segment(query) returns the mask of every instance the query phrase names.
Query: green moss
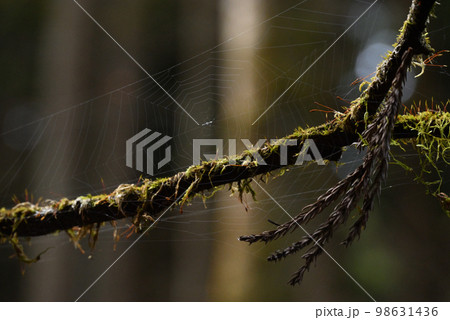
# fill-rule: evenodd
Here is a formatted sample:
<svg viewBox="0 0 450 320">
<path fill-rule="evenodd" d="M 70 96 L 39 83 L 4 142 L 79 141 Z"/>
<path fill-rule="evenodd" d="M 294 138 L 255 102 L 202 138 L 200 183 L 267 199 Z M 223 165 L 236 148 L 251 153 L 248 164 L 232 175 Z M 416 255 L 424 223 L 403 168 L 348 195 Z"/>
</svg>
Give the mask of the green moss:
<svg viewBox="0 0 450 320">
<path fill-rule="evenodd" d="M 446 165 L 450 165 L 450 113 L 446 112 L 438 105 L 434 110 L 424 111 L 417 114 L 408 114 L 399 116 L 398 121 L 405 129 L 417 131 L 417 137 L 412 141 L 418 153 L 420 164 L 420 170 L 417 172 L 405 164 L 395 159 L 395 163 L 401 166 L 406 170 L 415 174 L 415 180 L 423 184 L 426 188 L 427 192 L 437 197 L 441 193 L 442 179 L 442 171 L 438 165 L 438 161 L 443 161 Z M 434 173 L 439 179 L 430 181 L 428 177 L 432 176 Z"/>
</svg>

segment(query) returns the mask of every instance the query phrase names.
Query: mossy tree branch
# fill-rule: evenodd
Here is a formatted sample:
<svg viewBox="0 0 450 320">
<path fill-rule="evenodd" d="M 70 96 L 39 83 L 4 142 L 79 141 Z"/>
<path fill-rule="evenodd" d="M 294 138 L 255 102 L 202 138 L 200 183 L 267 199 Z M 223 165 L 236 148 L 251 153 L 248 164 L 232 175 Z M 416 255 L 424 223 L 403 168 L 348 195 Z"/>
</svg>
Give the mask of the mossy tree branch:
<svg viewBox="0 0 450 320">
<path fill-rule="evenodd" d="M 401 64 L 403 55 L 409 48 L 413 48 L 413 55 L 421 62 L 434 51 L 429 42 L 427 35 L 426 28 L 433 10 L 436 0 L 412 0 L 408 16 L 400 30 L 396 43 L 392 52 L 389 52 L 386 58 L 378 67 L 376 73 L 367 89 L 361 95 L 361 96 L 352 103 L 352 109 L 344 123 L 347 126 L 353 126 L 363 120 L 366 112 L 368 116 L 373 116 L 377 111 L 380 105 L 387 95 L 394 79 L 397 71 Z"/>
<path fill-rule="evenodd" d="M 85 226 L 97 223 L 121 219 L 145 214 L 154 217 L 172 204 L 178 196 L 186 192 L 183 202 L 197 194 L 228 184 L 241 181 L 279 169 L 294 164 L 306 138 L 313 139 L 324 160 L 335 161 L 340 159 L 342 147 L 347 146 L 359 140 L 358 132 L 346 131 L 340 128 L 339 121 L 335 120 L 325 125 L 304 130 L 300 129 L 273 145 L 267 144 L 257 151 L 268 165 L 258 165 L 255 160 L 248 161 L 248 157 L 253 159 L 252 152 L 248 151 L 233 159 L 236 164 L 231 164 L 229 159 L 224 159 L 205 162 L 200 165 L 192 167 L 169 178 L 164 178 L 153 181 L 145 179 L 140 185 L 121 185 L 110 194 L 80 196 L 74 200 L 62 199 L 58 201 L 46 201 L 40 204 L 22 203 L 18 204 L 12 209 L 0 208 L 0 233 L 4 236 L 10 236 L 14 234 L 20 237 L 38 236 L 61 230 L 65 230 L 78 226 Z M 415 139 L 420 132 L 416 128 L 426 117 L 431 125 L 440 121 L 441 114 L 433 112 L 428 112 L 415 115 L 401 115 L 397 120 L 394 132 L 394 139 L 406 141 Z M 286 146 L 288 156 L 286 165 L 280 165 L 280 145 L 287 139 L 297 139 L 297 146 Z M 432 134 L 437 137 L 448 134 L 448 125 L 443 131 L 436 129 Z"/>
</svg>

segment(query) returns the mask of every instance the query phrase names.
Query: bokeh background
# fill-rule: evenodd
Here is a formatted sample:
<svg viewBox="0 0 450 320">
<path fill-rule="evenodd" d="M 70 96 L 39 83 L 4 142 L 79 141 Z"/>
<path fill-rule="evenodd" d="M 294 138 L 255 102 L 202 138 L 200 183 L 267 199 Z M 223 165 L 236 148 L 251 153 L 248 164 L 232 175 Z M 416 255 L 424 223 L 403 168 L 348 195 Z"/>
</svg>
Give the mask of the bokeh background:
<svg viewBox="0 0 450 320">
<path fill-rule="evenodd" d="M 317 125 L 333 115 L 310 110 L 323 108 L 316 102 L 341 112 L 359 94 L 358 87 L 349 85 L 357 78 L 370 75 L 392 44 L 407 13 L 410 0 L 392 1 L 380 0 L 318 61 L 320 55 L 372 4 L 372 0 L 282 0 L 129 0 L 79 0 L 80 4 L 199 122 L 199 127 L 71 0 L 1 0 L 0 5 L 1 26 L 0 33 L 0 207 L 12 207 L 14 195 L 23 200 L 54 199 L 112 191 L 120 183 L 136 183 L 141 173 L 125 166 L 125 141 L 145 127 L 173 137 L 172 160 L 157 176 L 166 176 L 187 168 L 192 162 L 192 138 L 252 139 L 283 137 L 299 126 Z M 304 236 L 300 231 L 266 246 L 259 244 L 249 246 L 236 240 L 239 235 L 259 232 L 273 227 L 267 219 L 281 223 L 289 218 L 255 185 L 257 202 L 248 197 L 243 205 L 225 189 L 203 204 L 199 198 L 181 212 L 175 207 L 152 229 L 83 296 L 82 301 L 369 301 L 369 297 L 325 254 L 306 275 L 302 285 L 292 288 L 285 283 L 302 262 L 298 255 L 276 264 L 266 262 L 266 255 Z M 346 227 L 336 233 L 326 250 L 378 301 L 449 301 L 450 295 L 449 266 L 449 220 L 435 200 L 400 167 L 391 166 L 387 183 L 360 240 L 346 250 L 339 243 L 346 235 Z M 123 237 L 116 245 L 112 239 L 113 227 L 105 225 L 94 252 L 80 253 L 63 233 L 32 239 L 24 248 L 31 255 L 51 247 L 38 263 L 22 268 L 8 244 L 0 245 L 0 301 L 74 301 L 138 236 Z M 350 147 L 339 165 L 296 167 L 264 186 L 292 216 L 359 164 L 362 157 Z M 415 79 L 420 70 L 414 69 L 406 85 L 404 103 L 446 101 L 450 96 L 450 74 L 446 68 L 430 67 L 423 76 Z M 450 3 L 442 1 L 428 31 L 436 50 L 450 49 Z M 413 148 L 407 147 L 405 151 L 395 150 L 399 157 L 417 168 L 418 158 Z M 257 117 L 312 64 L 314 64 L 271 109 L 252 126 Z M 443 190 L 448 192 L 449 176 L 443 164 Z M 121 221 L 118 232 L 126 232 L 131 221 Z M 438 59 L 439 64 L 450 63 L 447 55 Z M 306 226 L 311 232 L 318 222 Z"/>
</svg>

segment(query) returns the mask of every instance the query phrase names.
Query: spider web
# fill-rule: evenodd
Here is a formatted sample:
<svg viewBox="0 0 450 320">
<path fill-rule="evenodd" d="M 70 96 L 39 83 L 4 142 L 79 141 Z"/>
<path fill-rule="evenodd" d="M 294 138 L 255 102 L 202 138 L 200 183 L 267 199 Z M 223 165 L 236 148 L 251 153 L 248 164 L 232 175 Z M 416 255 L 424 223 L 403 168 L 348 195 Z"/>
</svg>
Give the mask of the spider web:
<svg viewBox="0 0 450 320">
<path fill-rule="evenodd" d="M 277 138 L 289 134 L 298 126 L 313 126 L 331 118 L 334 114 L 310 111 L 315 109 L 343 111 L 360 92 L 357 85 L 350 85 L 355 79 L 369 76 L 395 40 L 396 30 L 405 16 L 409 0 L 394 5 L 381 0 L 336 42 L 332 43 L 374 2 L 370 1 L 342 1 L 342 5 L 331 5 L 329 1 L 291 1 L 283 5 L 264 0 L 266 12 L 250 25 L 236 33 L 228 35 L 206 50 L 175 62 L 167 68 L 151 71 L 152 76 L 200 125 L 196 124 L 148 77 L 105 91 L 98 90 L 89 98 L 69 107 L 59 106 L 57 112 L 42 113 L 39 106 L 21 105 L 11 106 L 0 114 L 2 124 L 0 149 L 5 156 L 0 183 L 0 206 L 11 207 L 13 194 L 21 200 L 74 198 L 80 195 L 110 192 L 121 183 L 136 183 L 144 173 L 125 166 L 125 141 L 147 127 L 173 138 L 171 163 L 157 171 L 156 177 L 170 176 L 192 165 L 192 140 L 201 138 L 232 139 L 249 138 L 253 143 L 262 138 Z M 222 284 L 214 272 L 220 269 L 222 249 L 226 258 L 240 257 L 226 265 L 231 270 L 252 266 L 247 271 L 248 282 L 241 285 L 253 294 L 247 300 L 366 300 L 367 296 L 325 256 L 321 257 L 317 267 L 309 272 L 302 287 L 294 292 L 283 284 L 302 262 L 298 256 L 276 265 L 264 262 L 267 254 L 304 236 L 300 230 L 267 246 L 257 245 L 249 247 L 235 240 L 238 236 L 274 228 L 270 221 L 281 223 L 289 219 L 256 185 L 257 202 L 247 197 L 244 204 L 224 191 L 218 196 L 208 199 L 205 206 L 199 198 L 180 213 L 177 208 L 169 212 L 85 297 L 94 300 L 227 300 L 227 290 L 238 290 L 238 283 Z M 409 263 L 414 252 L 430 260 L 428 265 L 436 269 L 436 275 L 430 275 L 421 288 L 430 289 L 445 272 L 449 260 L 434 256 L 441 250 L 429 249 L 448 242 L 448 237 L 435 235 L 434 227 L 447 234 L 438 203 L 424 195 L 424 189 L 400 168 L 391 165 L 388 180 L 379 203 L 360 242 L 346 251 L 333 242 L 327 249 L 376 298 L 402 300 L 421 296 L 413 284 L 389 293 L 385 287 L 393 288 L 422 274 L 427 267 L 423 262 Z M 103 228 L 91 261 L 76 252 L 65 236 L 36 238 L 27 250 L 38 252 L 47 247 L 53 247 L 37 265 L 27 268 L 25 279 L 21 278 L 7 245 L 1 245 L 0 262 L 26 290 L 33 283 L 46 284 L 40 276 L 46 270 L 59 270 L 64 266 L 70 268 L 47 286 L 42 297 L 31 293 L 24 294 L 17 299 L 50 300 L 52 287 L 65 286 L 63 299 L 74 299 L 137 237 L 126 232 L 131 222 L 122 220 L 118 228 L 123 237 L 113 252 L 112 227 L 108 225 Z M 333 164 L 323 167 L 314 164 L 293 168 L 264 187 L 292 216 L 356 167 L 363 158 L 351 147 L 344 154 L 339 166 Z M 404 96 L 404 104 L 433 97 L 436 102 L 448 99 L 449 72 L 442 68 L 428 68 L 424 76 L 414 79 L 419 70 L 413 70 L 406 85 Z M 432 42 L 437 49 L 445 49 L 449 25 L 442 17 L 429 29 Z M 429 293 L 427 297 L 438 300 L 449 294 L 444 280 L 435 294 Z M 417 154 L 410 148 L 400 155 L 412 163 L 417 162 Z M 293 83 L 292 88 L 252 126 L 254 121 Z M 438 16 L 445 17 L 450 8 L 447 3 L 440 6 Z M 255 38 L 250 46 L 243 41 L 250 33 Z M 124 280 L 120 270 L 126 270 L 133 275 Z M 334 238 L 343 239 L 346 231 L 344 227 Z M 402 275 L 402 268 L 407 266 L 413 270 Z M 250 74 L 252 84 L 243 91 Z M 311 223 L 307 228 L 311 232 L 318 223 Z M 111 43 L 107 50 L 120 50 Z M 215 288 L 226 288 L 221 296 Z M 448 183 L 448 174 L 444 179 L 444 190 Z M 298 78 L 309 67 L 308 73 Z"/>
</svg>

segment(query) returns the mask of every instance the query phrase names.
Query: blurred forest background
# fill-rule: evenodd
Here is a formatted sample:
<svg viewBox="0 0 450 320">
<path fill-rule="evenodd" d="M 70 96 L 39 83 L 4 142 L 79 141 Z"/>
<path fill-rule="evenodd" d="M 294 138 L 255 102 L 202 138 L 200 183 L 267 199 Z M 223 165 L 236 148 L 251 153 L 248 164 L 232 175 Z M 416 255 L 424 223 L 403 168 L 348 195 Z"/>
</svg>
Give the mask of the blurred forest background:
<svg viewBox="0 0 450 320">
<path fill-rule="evenodd" d="M 191 165 L 192 138 L 272 138 L 284 136 L 299 126 L 315 125 L 325 121 L 325 113 L 309 111 L 320 103 L 341 111 L 346 104 L 337 97 L 351 100 L 358 96 L 358 86 L 349 86 L 354 79 L 371 74 L 395 39 L 411 1 L 378 1 L 276 105 L 253 126 L 252 122 L 373 2 L 360 0 L 329 1 L 257 0 L 79 0 L 81 4 L 202 125 L 198 126 L 179 108 L 70 0 L 1 0 L 0 5 L 1 26 L 0 33 L 0 207 L 12 207 L 14 194 L 22 201 L 30 197 L 55 199 L 110 191 L 122 183 L 135 183 L 141 174 L 125 166 L 125 141 L 145 127 L 173 136 L 172 164 L 159 172 L 159 176 L 170 175 Z M 183 215 L 175 208 L 110 270 L 81 300 L 96 301 L 369 301 L 368 297 L 324 254 L 298 287 L 286 285 L 290 275 L 303 263 L 298 255 L 276 264 L 265 262 L 269 253 L 304 236 L 301 231 L 266 246 L 258 244 L 249 246 L 236 240 L 238 236 L 273 228 L 268 219 L 281 223 L 289 218 L 255 186 L 258 202 L 247 198 L 249 210 L 224 190 L 202 205 L 201 199 L 184 208 Z M 378 301 L 450 300 L 449 222 L 436 200 L 399 167 L 391 166 L 387 184 L 360 240 L 347 249 L 339 245 L 347 230 L 337 232 L 327 250 Z M 91 258 L 85 241 L 86 254 L 80 254 L 64 233 L 32 239 L 25 249 L 32 254 L 51 248 L 38 263 L 25 267 L 24 276 L 9 244 L 0 245 L 0 301 L 73 301 L 97 278 L 137 236 L 124 237 L 114 246 L 111 226 L 105 226 Z M 269 183 L 266 189 L 293 215 L 355 167 L 361 157 L 350 149 L 343 157 L 341 166 L 311 166 L 293 169 Z M 404 103 L 422 100 L 446 101 L 450 96 L 450 75 L 447 69 L 429 68 L 421 78 L 408 80 Z M 429 29 L 433 47 L 438 50 L 450 49 L 450 4 L 443 0 Z M 403 160 L 417 166 L 418 158 L 413 149 L 407 147 L 405 153 L 395 149 Z M 129 220 L 119 223 L 120 232 L 127 231 Z M 448 191 L 448 171 L 444 176 L 443 191 Z M 441 64 L 450 64 L 448 55 L 437 60 Z"/>
</svg>

